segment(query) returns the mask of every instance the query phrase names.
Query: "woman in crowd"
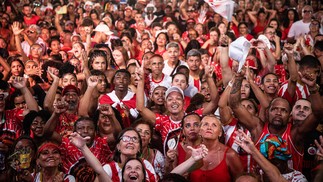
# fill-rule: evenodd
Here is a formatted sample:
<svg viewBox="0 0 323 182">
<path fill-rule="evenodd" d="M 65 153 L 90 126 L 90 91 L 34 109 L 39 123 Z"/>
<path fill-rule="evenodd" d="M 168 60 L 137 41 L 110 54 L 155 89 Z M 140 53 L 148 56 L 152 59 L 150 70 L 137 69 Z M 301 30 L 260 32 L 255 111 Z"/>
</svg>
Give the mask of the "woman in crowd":
<svg viewBox="0 0 323 182">
<path fill-rule="evenodd" d="M 115 65 L 117 69 L 126 69 L 128 61 L 129 61 L 129 57 L 126 49 L 122 47 L 118 47 L 114 49 L 112 53 L 113 59 L 114 57 L 115 63 L 117 65 Z"/>
<path fill-rule="evenodd" d="M 208 154 L 203 160 L 203 165 L 200 169 L 193 171 L 190 175 L 190 181 L 194 182 L 203 181 L 231 181 L 238 177 L 243 171 L 242 165 L 238 155 L 230 148 L 221 143 L 219 140 L 223 133 L 221 121 L 213 115 L 206 115 L 201 121 L 200 129 L 199 134 L 201 135 L 203 143 L 208 150 Z"/>
<path fill-rule="evenodd" d="M 120 132 L 116 142 L 117 146 L 114 153 L 113 160 L 113 161 L 103 166 L 105 172 L 110 176 L 113 181 L 121 181 L 122 177 L 122 170 L 121 170 L 125 165 L 126 161 L 132 158 L 140 157 L 142 153 L 142 143 L 140 135 L 135 129 L 131 128 L 126 128 Z M 147 160 L 143 160 L 147 175 L 146 176 L 146 180 L 151 181 L 156 181 L 157 179 L 156 174 L 153 167 Z"/>
<path fill-rule="evenodd" d="M 45 124 L 50 117 L 50 113 L 48 111 L 44 110 L 39 111 L 39 112 L 31 110 L 27 115 L 26 115 L 23 121 L 23 127 L 25 135 L 31 136 L 36 144 L 38 146 L 39 146 L 48 138 L 44 136 L 44 128 Z"/>
<path fill-rule="evenodd" d="M 67 175 L 62 172 L 62 161 L 60 153 L 59 147 L 57 144 L 50 142 L 45 142 L 38 148 L 37 155 L 37 166 L 39 171 L 35 174 L 34 178 L 34 182 L 53 181 L 75 182 L 75 178 L 71 175 Z"/>
<path fill-rule="evenodd" d="M 281 40 L 286 40 L 290 29 L 293 23 L 299 20 L 299 16 L 296 10 L 291 8 L 292 9 L 288 9 L 286 15 L 284 16 L 287 16 L 283 18 L 283 22 L 281 27 L 280 28 L 282 32 L 282 36 Z"/>
<path fill-rule="evenodd" d="M 154 46 L 155 54 L 159 54 L 159 55 L 163 56 L 163 55 L 166 51 L 166 45 L 168 44 L 169 40 L 169 38 L 166 32 L 160 32 L 158 33 L 157 31 L 156 35 L 157 34 L 154 44 Z"/>
<path fill-rule="evenodd" d="M 154 134 L 153 129 L 149 122 L 143 121 L 144 120 L 140 120 L 135 123 L 134 124 L 133 126 L 137 131 L 140 135 L 142 142 L 142 153 L 141 157 L 146 160 L 150 162 L 153 166 L 155 171 L 158 176 L 158 179 L 162 179 L 163 176 L 165 171 L 164 172 L 165 164 L 164 157 L 163 155 L 159 150 L 150 148 L 150 145 L 153 139 L 152 138 Z"/>
<path fill-rule="evenodd" d="M 107 68 L 108 63 L 106 54 L 103 50 L 93 49 L 89 54 L 89 69 L 92 70 L 98 70 L 104 72 L 108 69 Z"/>
</svg>

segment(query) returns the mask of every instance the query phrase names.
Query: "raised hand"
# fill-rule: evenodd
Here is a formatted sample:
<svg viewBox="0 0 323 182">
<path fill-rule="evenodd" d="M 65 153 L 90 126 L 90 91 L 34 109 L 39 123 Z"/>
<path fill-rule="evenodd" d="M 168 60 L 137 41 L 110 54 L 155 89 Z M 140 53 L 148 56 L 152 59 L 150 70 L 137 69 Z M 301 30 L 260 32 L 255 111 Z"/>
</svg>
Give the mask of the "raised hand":
<svg viewBox="0 0 323 182">
<path fill-rule="evenodd" d="M 142 64 L 140 66 L 139 64 L 136 60 L 136 67 L 137 65 L 136 72 L 135 71 L 136 74 L 136 78 L 138 81 L 143 80 L 144 76 L 144 64 L 145 64 L 144 60 L 142 60 Z"/>
<path fill-rule="evenodd" d="M 205 145 L 201 144 L 199 148 L 196 149 L 190 146 L 187 146 L 187 149 L 191 150 L 191 157 L 196 161 L 197 161 L 203 158 L 208 154 L 208 150 Z"/>
<path fill-rule="evenodd" d="M 61 99 L 57 99 L 55 103 L 53 104 L 54 110 L 54 111 L 56 114 L 60 114 L 66 112 L 66 111 L 68 107 L 68 103 L 62 98 Z"/>
<path fill-rule="evenodd" d="M 21 89 L 25 87 L 26 87 L 26 79 L 22 77 L 16 76 L 12 76 L 8 82 L 12 84 L 12 86 L 16 88 L 17 89 Z"/>
<path fill-rule="evenodd" d="M 109 117 L 113 117 L 114 115 L 114 113 L 112 107 L 108 104 L 103 104 L 99 106 L 99 108 L 100 112 L 104 115 L 107 115 Z"/>
<path fill-rule="evenodd" d="M 205 69 L 205 77 L 208 78 L 212 78 L 212 77 L 214 70 L 214 66 L 211 66 L 211 59 L 209 59 L 207 64 L 204 69 Z"/>
<path fill-rule="evenodd" d="M 24 29 L 20 29 L 19 25 L 20 27 L 20 23 L 15 21 L 14 23 L 13 21 L 13 25 L 11 27 L 14 35 L 16 36 L 20 34 L 22 34 L 20 33 L 24 31 Z"/>
<path fill-rule="evenodd" d="M 97 86 L 98 82 L 98 76 L 91 76 L 87 79 L 87 83 L 88 87 L 92 87 L 92 88 Z"/>
<path fill-rule="evenodd" d="M 293 56 L 294 49 L 294 45 L 292 44 L 287 43 L 284 45 L 284 49 L 283 49 L 285 53 L 289 56 Z"/>
<path fill-rule="evenodd" d="M 59 78 L 54 72 L 54 70 L 49 67 L 47 69 L 47 73 L 51 76 L 54 81 L 58 81 L 59 79 Z"/>
<path fill-rule="evenodd" d="M 311 73 L 306 73 L 302 74 L 301 72 L 298 72 L 300 78 L 302 82 L 309 86 L 309 87 L 313 87 L 316 86 L 316 77 L 311 75 L 313 74 Z"/>
<path fill-rule="evenodd" d="M 250 70 L 249 63 L 247 60 L 246 72 L 245 73 L 246 79 L 250 84 L 250 82 L 254 82 L 254 80 L 252 76 Z"/>
<path fill-rule="evenodd" d="M 79 133 L 73 132 L 75 133 L 71 133 L 69 137 L 70 142 L 78 148 L 80 149 L 84 147 L 85 145 L 86 147 L 87 140 L 90 140 L 90 137 L 88 136 L 83 138 L 83 137 L 78 134 Z"/>
<path fill-rule="evenodd" d="M 249 154 L 255 149 L 257 150 L 255 146 L 250 137 L 249 137 L 240 129 L 235 132 L 236 134 L 235 141 L 233 141 Z"/>
</svg>

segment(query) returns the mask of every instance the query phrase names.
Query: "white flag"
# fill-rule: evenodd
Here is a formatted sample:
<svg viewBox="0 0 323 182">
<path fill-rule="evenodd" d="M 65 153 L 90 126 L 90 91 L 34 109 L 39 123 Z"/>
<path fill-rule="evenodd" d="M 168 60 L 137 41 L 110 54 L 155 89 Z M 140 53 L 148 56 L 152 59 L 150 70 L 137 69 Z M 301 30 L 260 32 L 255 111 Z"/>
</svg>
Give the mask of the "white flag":
<svg viewBox="0 0 323 182">
<path fill-rule="evenodd" d="M 234 9 L 234 1 L 230 0 L 204 0 L 215 12 L 219 14 L 224 18 L 226 18 L 229 22 L 230 20 L 231 22 Z"/>
</svg>

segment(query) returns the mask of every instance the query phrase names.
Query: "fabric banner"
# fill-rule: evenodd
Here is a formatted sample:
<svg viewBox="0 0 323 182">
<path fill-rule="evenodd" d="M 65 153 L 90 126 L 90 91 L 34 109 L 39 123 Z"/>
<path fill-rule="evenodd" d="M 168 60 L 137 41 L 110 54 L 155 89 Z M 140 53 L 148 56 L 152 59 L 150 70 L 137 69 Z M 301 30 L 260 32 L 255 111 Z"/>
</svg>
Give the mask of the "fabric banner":
<svg viewBox="0 0 323 182">
<path fill-rule="evenodd" d="M 231 22 L 234 9 L 234 1 L 230 0 L 204 0 L 215 12 L 219 14 L 224 18 Z"/>
</svg>

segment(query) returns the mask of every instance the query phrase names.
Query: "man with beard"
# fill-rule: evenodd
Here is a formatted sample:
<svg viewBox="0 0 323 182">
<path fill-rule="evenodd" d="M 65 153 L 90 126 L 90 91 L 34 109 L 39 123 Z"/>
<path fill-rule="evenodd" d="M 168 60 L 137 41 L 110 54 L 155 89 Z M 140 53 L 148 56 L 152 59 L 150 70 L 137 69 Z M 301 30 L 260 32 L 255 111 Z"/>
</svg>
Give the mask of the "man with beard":
<svg viewBox="0 0 323 182">
<path fill-rule="evenodd" d="M 24 23 L 28 26 L 32 25 L 33 24 L 37 24 L 37 23 L 40 18 L 39 16 L 32 14 L 32 9 L 30 5 L 28 4 L 24 4 L 26 5 L 23 5 L 22 13 L 24 14 L 23 19 L 24 17 Z"/>
<path fill-rule="evenodd" d="M 123 123 L 123 125 L 125 128 L 130 126 L 131 124 L 132 119 L 136 119 L 138 115 L 138 113 L 136 109 L 136 94 L 128 90 L 128 87 L 130 83 L 130 79 L 131 75 L 128 71 L 124 69 L 119 69 L 121 70 L 117 70 L 114 76 L 113 80 L 114 90 L 106 95 L 102 95 L 99 99 L 99 105 L 106 104 L 108 104 L 117 109 L 120 113 L 122 117 Z"/>
<path fill-rule="evenodd" d="M 311 93 L 309 97 L 310 101 L 311 101 L 314 113 L 309 115 L 302 123 L 294 125 L 288 123 L 291 109 L 288 101 L 284 99 L 279 97 L 272 100 L 266 113 L 266 122 L 261 121 L 257 116 L 252 116 L 244 107 L 241 102 L 241 98 L 240 89 L 244 75 L 244 70 L 240 73 L 236 74 L 234 82 L 231 90 L 230 97 L 230 106 L 233 111 L 235 115 L 244 126 L 250 131 L 252 140 L 259 149 L 259 142 L 267 133 L 275 134 L 280 136 L 287 141 L 288 147 L 289 152 L 292 154 L 292 158 L 289 164 L 289 167 L 300 171 L 302 170 L 303 146 L 303 138 L 305 134 L 313 130 L 317 126 L 318 122 L 315 117 L 321 116 L 322 106 L 322 101 L 318 92 L 318 88 L 315 84 L 315 80 L 309 80 L 304 77 L 302 78 L 303 82 L 307 84 Z"/>
<path fill-rule="evenodd" d="M 55 127 L 58 123 L 58 116 L 59 116 L 70 110 L 67 103 L 63 100 L 57 101 L 54 107 L 55 108 L 54 112 L 49 120 L 46 124 L 44 131 L 44 135 L 46 135 L 53 140 L 60 144 L 60 151 L 62 159 L 63 167 L 64 172 L 72 175 L 79 181 L 90 182 L 95 180 L 96 175 L 92 168 L 89 167 L 85 160 L 82 161 L 83 155 L 79 149 L 73 145 L 67 137 L 61 135 L 54 131 Z M 107 139 L 96 136 L 96 123 L 90 118 L 86 117 L 82 117 L 73 122 L 73 128 L 71 132 L 77 132 L 81 137 L 86 138 L 86 144 L 89 148 L 92 153 L 98 158 L 102 165 L 103 165 L 109 162 L 111 152 L 107 143 Z M 51 123 L 51 127 L 48 127 L 47 123 Z"/>
<path fill-rule="evenodd" d="M 78 88 L 73 85 L 68 85 L 63 89 L 62 93 L 62 97 L 61 99 L 57 99 L 56 103 L 54 103 L 54 108 L 57 107 L 57 103 L 62 101 L 67 105 L 63 106 L 67 109 L 63 111 L 65 112 L 58 113 L 60 114 L 54 112 L 52 117 L 58 118 L 58 124 L 51 122 L 47 122 L 45 126 L 45 130 L 50 130 L 55 129 L 56 132 L 62 136 L 67 136 L 71 133 L 73 132 L 73 127 L 75 122 L 78 118 L 78 114 L 77 114 L 79 103 L 79 99 L 80 91 Z"/>
</svg>

